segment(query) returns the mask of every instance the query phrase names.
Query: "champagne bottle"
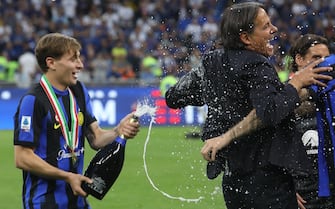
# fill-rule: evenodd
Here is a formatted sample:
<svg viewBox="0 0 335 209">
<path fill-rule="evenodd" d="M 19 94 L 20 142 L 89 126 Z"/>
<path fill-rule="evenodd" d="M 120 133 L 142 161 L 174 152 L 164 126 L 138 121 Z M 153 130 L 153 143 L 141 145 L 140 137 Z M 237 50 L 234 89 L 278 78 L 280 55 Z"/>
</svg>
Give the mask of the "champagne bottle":
<svg viewBox="0 0 335 209">
<path fill-rule="evenodd" d="M 91 161 L 87 169 L 86 170 L 84 175 L 92 179 L 93 183 L 90 184 L 85 182 L 82 185 L 83 190 L 90 195 L 91 195 L 100 200 L 103 199 L 106 194 L 115 182 L 119 175 L 122 169 L 124 161 L 125 150 L 126 140 L 122 134 L 121 136 L 117 137 L 113 142 L 107 145 L 98 151 Z M 134 116 L 132 119 L 132 122 L 135 122 L 139 119 Z"/>
</svg>

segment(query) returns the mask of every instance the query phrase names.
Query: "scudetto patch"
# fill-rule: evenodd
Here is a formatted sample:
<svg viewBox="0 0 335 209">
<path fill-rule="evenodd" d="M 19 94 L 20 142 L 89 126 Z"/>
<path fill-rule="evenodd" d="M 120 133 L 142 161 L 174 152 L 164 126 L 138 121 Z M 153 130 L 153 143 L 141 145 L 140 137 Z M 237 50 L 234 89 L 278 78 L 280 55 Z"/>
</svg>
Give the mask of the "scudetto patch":
<svg viewBox="0 0 335 209">
<path fill-rule="evenodd" d="M 21 120 L 21 124 L 20 126 L 21 130 L 28 131 L 30 130 L 31 124 L 31 116 L 22 116 Z"/>
</svg>

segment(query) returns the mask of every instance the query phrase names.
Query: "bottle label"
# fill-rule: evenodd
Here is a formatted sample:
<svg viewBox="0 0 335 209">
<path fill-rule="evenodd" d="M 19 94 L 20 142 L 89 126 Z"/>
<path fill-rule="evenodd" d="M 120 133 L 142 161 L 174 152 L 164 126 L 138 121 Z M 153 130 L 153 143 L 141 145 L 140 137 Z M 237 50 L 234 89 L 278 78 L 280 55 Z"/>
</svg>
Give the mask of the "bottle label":
<svg viewBox="0 0 335 209">
<path fill-rule="evenodd" d="M 93 183 L 92 184 L 88 184 L 88 187 L 95 191 L 96 192 L 100 194 L 103 194 L 104 193 L 106 188 L 106 184 L 104 180 L 100 177 L 95 177 L 91 179 L 93 180 Z"/>
</svg>

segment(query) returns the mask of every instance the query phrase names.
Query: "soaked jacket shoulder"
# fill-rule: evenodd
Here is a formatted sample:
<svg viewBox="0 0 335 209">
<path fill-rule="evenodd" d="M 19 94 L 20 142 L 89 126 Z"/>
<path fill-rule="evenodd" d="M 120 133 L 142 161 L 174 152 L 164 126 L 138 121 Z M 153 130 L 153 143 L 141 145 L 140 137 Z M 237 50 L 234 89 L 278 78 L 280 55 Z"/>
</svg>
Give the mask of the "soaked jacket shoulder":
<svg viewBox="0 0 335 209">
<path fill-rule="evenodd" d="M 209 51 L 203 55 L 201 65 L 193 69 L 189 72 L 180 78 L 177 83 L 173 86 L 169 88 L 165 94 L 165 98 L 167 106 L 174 109 L 182 108 L 189 105 L 196 106 L 201 106 L 205 104 L 204 94 L 205 90 L 204 71 L 210 64 L 218 64 L 217 68 L 221 62 L 223 61 L 219 59 L 224 55 L 224 49 L 216 49 L 218 50 Z"/>
<path fill-rule="evenodd" d="M 276 76 L 276 72 L 272 70 L 274 68 L 273 67 L 268 58 L 258 53 L 255 53 L 251 51 L 247 50 L 231 50 L 227 52 L 228 61 L 233 68 L 235 69 L 234 74 L 237 76 L 251 76 L 255 75 L 256 76 L 264 73 L 261 71 L 268 71 L 265 73 L 273 72 L 273 76 Z M 236 70 L 240 70 L 241 71 L 236 71 Z M 268 70 L 271 69 L 270 71 Z"/>
<path fill-rule="evenodd" d="M 210 68 L 208 67 L 213 67 L 213 65 L 221 66 L 223 62 L 223 61 L 226 56 L 225 50 L 222 47 L 221 49 L 217 49 L 210 51 L 206 52 L 203 56 L 203 58 L 202 62 L 205 69 Z"/>
<path fill-rule="evenodd" d="M 203 97 L 203 92 L 204 94 L 203 87 L 204 89 L 203 77 L 204 69 L 202 65 L 201 65 L 181 77 L 175 85 L 169 88 L 165 94 L 165 98 L 167 106 L 174 109 L 182 108 L 189 105 L 196 106 L 201 106 L 205 104 Z"/>
</svg>

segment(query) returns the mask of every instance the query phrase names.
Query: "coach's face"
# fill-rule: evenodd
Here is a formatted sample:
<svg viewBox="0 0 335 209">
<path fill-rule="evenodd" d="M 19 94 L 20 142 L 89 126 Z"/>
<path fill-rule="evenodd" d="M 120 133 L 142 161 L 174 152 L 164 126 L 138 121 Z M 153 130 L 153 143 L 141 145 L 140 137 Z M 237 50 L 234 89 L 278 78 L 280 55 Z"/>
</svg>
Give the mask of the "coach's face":
<svg viewBox="0 0 335 209">
<path fill-rule="evenodd" d="M 263 8 L 259 8 L 257 16 L 254 22 L 254 30 L 250 33 L 245 32 L 241 33 L 240 37 L 241 39 L 245 44 L 247 49 L 251 50 L 264 55 L 269 56 L 273 55 L 273 45 L 271 45 L 270 41 L 274 39 L 274 35 L 278 30 L 271 22 L 269 17 L 265 10 Z"/>
</svg>

